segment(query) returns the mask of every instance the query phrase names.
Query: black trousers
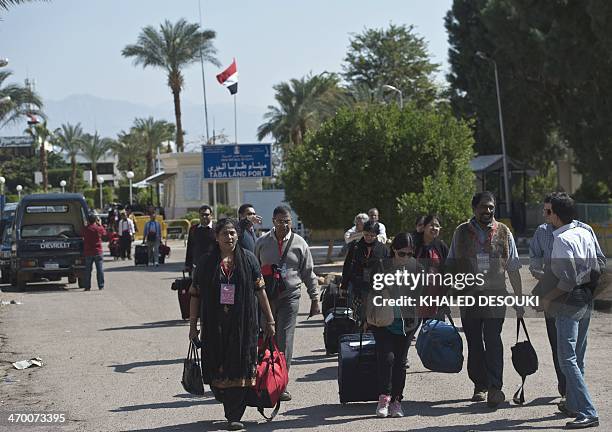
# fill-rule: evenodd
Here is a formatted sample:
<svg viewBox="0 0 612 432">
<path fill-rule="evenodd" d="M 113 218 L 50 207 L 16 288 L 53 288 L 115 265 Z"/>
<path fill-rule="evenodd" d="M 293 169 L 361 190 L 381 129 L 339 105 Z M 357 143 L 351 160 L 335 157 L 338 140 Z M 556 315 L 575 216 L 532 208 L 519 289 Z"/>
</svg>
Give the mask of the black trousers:
<svg viewBox="0 0 612 432">
<path fill-rule="evenodd" d="M 503 385 L 503 344 L 501 338 L 501 333 L 504 321 L 503 314 L 498 313 L 490 314 L 486 308 L 476 307 L 466 307 L 461 309 L 462 324 L 468 346 L 468 360 L 467 365 L 469 378 L 474 384 L 476 390 L 483 391 L 491 387 L 501 389 Z"/>
<path fill-rule="evenodd" d="M 566 394 L 566 380 L 565 376 L 561 370 L 559 363 L 558 357 L 557 346 L 557 331 L 555 322 L 555 318 L 545 314 L 545 320 L 548 338 L 552 353 L 553 361 L 558 383 L 558 391 L 563 398 Z"/>
<path fill-rule="evenodd" d="M 374 327 L 373 332 L 376 344 L 377 366 L 379 389 L 379 394 L 391 395 L 392 400 L 402 400 L 406 377 L 406 370 L 405 366 L 412 333 L 407 336 L 397 335 L 393 334 L 384 328 L 380 328 Z"/>
<path fill-rule="evenodd" d="M 241 387 L 219 388 L 211 386 L 211 389 L 217 401 L 223 403 L 225 416 L 228 422 L 235 422 L 240 421 L 246 409 L 247 405 L 246 397 L 248 388 L 246 387 Z"/>
<path fill-rule="evenodd" d="M 120 253 L 120 257 L 122 258 L 126 258 L 131 259 L 131 236 L 121 236 L 119 240 Z"/>
</svg>

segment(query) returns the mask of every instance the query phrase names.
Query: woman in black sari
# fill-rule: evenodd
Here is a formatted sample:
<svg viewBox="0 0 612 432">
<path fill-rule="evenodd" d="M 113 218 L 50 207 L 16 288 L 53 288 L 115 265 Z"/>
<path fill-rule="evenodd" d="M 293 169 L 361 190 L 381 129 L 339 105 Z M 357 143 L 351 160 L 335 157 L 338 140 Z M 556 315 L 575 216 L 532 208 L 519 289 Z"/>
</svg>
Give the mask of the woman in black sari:
<svg viewBox="0 0 612 432">
<path fill-rule="evenodd" d="M 190 340 L 198 335 L 197 324 L 199 316 L 201 323 L 200 338 L 202 342 L 202 370 L 204 382 L 210 385 L 216 399 L 223 403 L 229 430 L 239 430 L 245 427 L 240 421 L 246 408 L 247 390 L 255 384 L 257 363 L 258 321 L 257 306 L 261 306 L 265 323 L 263 327 L 267 337 L 271 337 L 275 334 L 273 318 L 265 291 L 265 286 L 256 257 L 249 251 L 241 248 L 238 244 L 238 221 L 229 218 L 220 220 L 215 227 L 217 246 L 212 253 L 202 256 L 197 265 L 191 290 L 190 317 Z"/>
</svg>

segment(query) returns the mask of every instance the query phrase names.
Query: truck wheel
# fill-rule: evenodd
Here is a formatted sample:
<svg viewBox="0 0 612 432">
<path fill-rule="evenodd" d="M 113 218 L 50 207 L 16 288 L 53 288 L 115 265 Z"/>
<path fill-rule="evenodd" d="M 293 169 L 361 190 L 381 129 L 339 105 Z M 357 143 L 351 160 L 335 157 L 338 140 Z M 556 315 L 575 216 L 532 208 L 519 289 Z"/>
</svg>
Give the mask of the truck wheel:
<svg viewBox="0 0 612 432">
<path fill-rule="evenodd" d="M 77 277 L 73 275 L 72 276 L 68 276 L 68 283 L 71 284 L 77 283 Z"/>
</svg>

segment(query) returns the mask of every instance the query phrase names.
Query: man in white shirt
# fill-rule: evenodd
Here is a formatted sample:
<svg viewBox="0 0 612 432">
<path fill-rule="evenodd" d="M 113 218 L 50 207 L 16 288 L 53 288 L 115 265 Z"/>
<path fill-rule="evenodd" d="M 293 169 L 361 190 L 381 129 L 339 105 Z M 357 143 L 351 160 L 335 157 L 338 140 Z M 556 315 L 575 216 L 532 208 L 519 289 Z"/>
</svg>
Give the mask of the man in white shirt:
<svg viewBox="0 0 612 432">
<path fill-rule="evenodd" d="M 347 245 L 353 241 L 357 240 L 358 242 L 363 236 L 363 229 L 365 222 L 369 221 L 369 216 L 364 213 L 360 213 L 355 216 L 354 222 L 354 226 L 345 232 L 344 236 L 345 244 Z"/>
<path fill-rule="evenodd" d="M 118 223 L 118 233 L 120 237 L 119 243 L 120 245 L 120 256 L 122 260 L 128 259 L 131 260 L 131 244 L 135 233 L 135 229 L 133 221 L 127 217 L 127 213 L 125 211 L 121 211 L 120 215 L 120 219 Z"/>
<path fill-rule="evenodd" d="M 379 212 L 377 208 L 372 208 L 368 210 L 369 221 L 370 220 L 374 222 L 377 222 L 379 227 L 379 233 L 377 237 L 379 242 L 380 242 L 384 245 L 387 241 L 386 228 L 384 224 L 380 222 L 379 217 Z"/>
<path fill-rule="evenodd" d="M 587 336 L 593 304 L 593 293 L 600 273 L 595 244 L 591 233 L 573 222 L 575 207 L 573 199 L 564 192 L 551 197 L 551 209 L 550 222 L 555 229 L 553 247 L 551 255 L 551 271 L 558 280 L 557 284 L 543 299 L 544 308 L 549 313 L 554 313 L 556 318 L 558 359 L 560 367 L 566 379 L 566 401 L 559 404 L 559 409 L 568 416 L 575 417 L 573 421 L 566 423 L 566 428 L 575 429 L 598 426 L 599 422 L 598 415 L 588 391 L 584 377 Z"/>
</svg>

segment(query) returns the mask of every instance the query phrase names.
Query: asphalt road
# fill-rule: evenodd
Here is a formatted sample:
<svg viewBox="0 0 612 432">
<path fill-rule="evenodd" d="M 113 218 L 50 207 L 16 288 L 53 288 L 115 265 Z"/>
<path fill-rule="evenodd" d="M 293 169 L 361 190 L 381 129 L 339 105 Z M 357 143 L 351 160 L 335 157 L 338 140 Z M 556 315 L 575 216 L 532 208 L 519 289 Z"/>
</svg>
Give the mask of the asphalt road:
<svg viewBox="0 0 612 432">
<path fill-rule="evenodd" d="M 223 410 L 208 391 L 204 397 L 191 397 L 181 387 L 182 363 L 188 349 L 188 324 L 181 320 L 175 291 L 170 290 L 171 281 L 179 275 L 184 254 L 181 243 L 176 242 L 169 263 L 157 268 L 134 267 L 131 262 L 113 261 L 107 257 L 105 263 L 106 289 L 86 292 L 71 285 L 55 284 L 31 285 L 26 293 L 13 292 L 5 285 L 0 297 L 4 301 L 16 300 L 23 303 L 0 306 L 0 413 L 45 412 L 67 412 L 67 422 L 60 426 L 21 427 L 0 422 L 0 430 L 57 431 L 224 431 Z M 338 404 L 337 358 L 325 356 L 322 337 L 322 318 L 307 320 L 309 302 L 303 295 L 299 316 L 290 386 L 294 399 L 282 405 L 280 415 L 271 423 L 264 423 L 255 409 L 249 408 L 244 418 L 249 430 L 264 431 L 280 430 L 371 431 L 509 431 L 560 430 L 566 420 L 556 413 L 556 383 L 543 320 L 535 318 L 527 320 L 531 339 L 539 354 L 540 370 L 526 382 L 526 405 L 520 407 L 507 402 L 494 412 L 483 403 L 469 403 L 473 388 L 465 370 L 459 374 L 436 374 L 423 369 L 413 347 L 408 354 L 412 364 L 407 377 L 403 405 L 406 417 L 399 419 L 379 419 L 374 416 L 376 403 Z M 587 382 L 600 414 L 602 431 L 611 430 L 612 315 L 595 312 L 591 322 L 587 360 Z M 505 390 L 508 400 L 520 384 L 520 378 L 511 367 L 510 346 L 514 344 L 514 319 L 507 318 L 504 329 L 505 359 Z M 17 371 L 9 363 L 41 356 L 45 365 Z M 524 279 L 526 286 L 531 281 L 525 272 Z"/>
</svg>

